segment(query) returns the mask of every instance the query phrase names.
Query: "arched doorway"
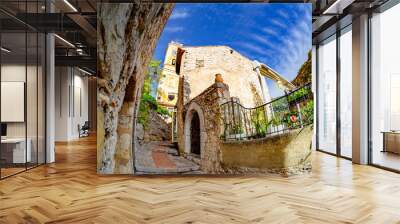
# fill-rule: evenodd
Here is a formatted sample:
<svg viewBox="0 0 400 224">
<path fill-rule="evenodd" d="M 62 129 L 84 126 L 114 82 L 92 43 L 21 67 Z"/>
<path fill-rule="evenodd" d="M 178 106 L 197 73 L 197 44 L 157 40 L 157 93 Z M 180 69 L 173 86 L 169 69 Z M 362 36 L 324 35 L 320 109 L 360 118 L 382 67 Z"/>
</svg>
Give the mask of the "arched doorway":
<svg viewBox="0 0 400 224">
<path fill-rule="evenodd" d="M 191 148 L 191 153 L 195 154 L 200 155 L 200 151 L 201 147 L 200 148 L 201 140 L 200 123 L 200 119 L 198 114 L 197 112 L 193 112 L 190 129 L 190 138 L 191 142 L 190 143 L 191 145 L 190 150 Z"/>
<path fill-rule="evenodd" d="M 202 110 L 198 104 L 193 101 L 189 106 L 186 113 L 184 121 L 184 142 L 185 140 L 184 147 L 185 147 L 184 151 L 186 154 L 190 154 L 199 155 L 201 158 L 203 155 L 204 145 L 206 141 L 207 137 L 204 130 L 204 115 Z"/>
</svg>

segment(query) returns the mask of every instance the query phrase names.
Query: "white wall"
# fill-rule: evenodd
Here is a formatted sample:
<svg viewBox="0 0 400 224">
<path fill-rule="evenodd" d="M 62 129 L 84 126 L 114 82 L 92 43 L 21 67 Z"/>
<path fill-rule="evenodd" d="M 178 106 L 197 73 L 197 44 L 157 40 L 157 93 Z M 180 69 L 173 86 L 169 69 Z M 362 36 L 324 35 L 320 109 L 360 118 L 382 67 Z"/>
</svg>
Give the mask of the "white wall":
<svg viewBox="0 0 400 224">
<path fill-rule="evenodd" d="M 29 74 L 36 73 L 36 67 L 30 66 L 21 65 L 17 64 L 6 64 L 1 66 L 1 82 L 22 82 L 26 83 L 25 77 L 26 75 L 26 68 L 28 73 Z M 25 137 L 25 122 L 7 122 L 7 137 Z M 32 89 L 28 88 L 27 99 L 28 104 L 36 99 L 36 89 Z M 32 114 L 28 113 L 28 121 L 36 120 L 36 114 Z M 7 110 L 7 108 L 0 108 L 3 110 Z M 30 105 L 36 108 L 36 104 L 34 105 Z M 32 126 L 33 125 L 29 125 L 28 128 Z M 32 84 L 36 85 L 36 82 Z M 28 132 L 28 137 L 30 137 L 29 134 Z M 32 90 L 33 92 L 28 91 Z"/>
<path fill-rule="evenodd" d="M 25 82 L 25 78 L 26 70 L 25 64 L 23 65 L 14 64 L 11 64 L 7 65 L 2 65 L 1 70 L 1 81 L 6 82 L 12 81 Z M 10 122 L 12 123 L 7 123 L 7 137 L 25 137 L 25 122 Z M 7 110 L 7 108 L 1 108 L 1 110 Z"/>
<path fill-rule="evenodd" d="M 38 163 L 44 163 L 45 137 L 45 133 L 44 126 L 45 128 L 44 111 L 44 90 L 43 88 L 44 84 L 43 80 L 44 76 L 41 66 L 36 66 L 14 63 L 2 64 L 1 71 L 1 82 L 23 82 L 26 86 L 26 107 L 24 100 L 22 108 L 14 109 L 15 110 L 23 110 L 17 112 L 26 114 L 26 120 L 24 119 L 20 122 L 6 122 L 7 126 L 7 138 L 25 138 L 26 135 L 29 140 L 30 148 L 31 148 L 32 162 L 38 162 L 35 160 L 39 159 Z M 7 107 L 2 107 L 1 109 L 3 113 L 16 113 L 16 111 L 12 112 L 13 108 Z M 24 94 L 24 90 L 19 90 L 20 94 Z M 6 95 L 2 95 L 2 98 L 7 97 Z"/>
<path fill-rule="evenodd" d="M 85 121 L 88 121 L 88 78 L 81 72 L 75 68 L 69 67 L 56 67 L 55 98 L 55 141 L 67 141 L 79 138 L 78 125 L 83 125 Z"/>
</svg>

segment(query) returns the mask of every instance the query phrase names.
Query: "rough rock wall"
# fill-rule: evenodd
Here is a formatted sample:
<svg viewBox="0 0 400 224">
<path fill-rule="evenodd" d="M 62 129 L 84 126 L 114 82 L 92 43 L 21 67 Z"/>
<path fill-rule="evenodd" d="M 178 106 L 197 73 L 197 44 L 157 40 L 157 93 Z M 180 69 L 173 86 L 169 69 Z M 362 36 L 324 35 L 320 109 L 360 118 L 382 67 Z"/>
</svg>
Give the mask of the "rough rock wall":
<svg viewBox="0 0 400 224">
<path fill-rule="evenodd" d="M 97 137 L 98 172 L 104 174 L 134 174 L 134 158 L 133 149 L 134 145 L 136 117 L 145 75 L 145 71 L 150 60 L 157 41 L 164 26 L 173 9 L 173 4 L 155 3 L 145 3 L 137 0 L 132 3 L 98 3 L 97 28 L 97 47 L 98 93 L 97 112 L 98 116 Z"/>
<path fill-rule="evenodd" d="M 172 137 L 171 128 L 171 123 L 167 123 L 158 113 L 152 110 L 149 113 L 149 119 L 148 126 L 144 128 L 144 135 L 143 140 L 144 142 L 159 141 L 171 141 L 171 135 Z"/>
</svg>

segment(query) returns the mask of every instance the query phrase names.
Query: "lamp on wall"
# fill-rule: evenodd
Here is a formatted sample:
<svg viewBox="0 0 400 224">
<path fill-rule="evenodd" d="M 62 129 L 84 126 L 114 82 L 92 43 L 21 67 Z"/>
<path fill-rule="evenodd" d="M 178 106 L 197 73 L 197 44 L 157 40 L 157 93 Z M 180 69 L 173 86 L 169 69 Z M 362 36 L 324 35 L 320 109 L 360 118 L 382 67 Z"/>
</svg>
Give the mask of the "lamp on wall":
<svg viewBox="0 0 400 224">
<path fill-rule="evenodd" d="M 85 74 L 89 75 L 90 76 L 94 75 L 93 74 L 83 69 L 78 67 L 78 70 L 84 73 Z"/>
<path fill-rule="evenodd" d="M 53 35 L 63 42 L 69 46 L 73 48 L 75 48 L 75 45 L 68 41 L 62 37 L 56 34 Z"/>
<path fill-rule="evenodd" d="M 78 12 L 78 10 L 67 0 L 63 0 L 65 4 L 69 6 L 69 8 L 71 8 L 74 12 Z"/>
<path fill-rule="evenodd" d="M 336 0 L 322 13 L 323 15 L 336 14 L 342 14 L 344 9 L 353 3 L 356 0 Z"/>
<path fill-rule="evenodd" d="M 1 49 L 0 47 L 1 51 L 8 53 L 9 53 L 12 51 L 4 47 L 1 47 Z"/>
</svg>

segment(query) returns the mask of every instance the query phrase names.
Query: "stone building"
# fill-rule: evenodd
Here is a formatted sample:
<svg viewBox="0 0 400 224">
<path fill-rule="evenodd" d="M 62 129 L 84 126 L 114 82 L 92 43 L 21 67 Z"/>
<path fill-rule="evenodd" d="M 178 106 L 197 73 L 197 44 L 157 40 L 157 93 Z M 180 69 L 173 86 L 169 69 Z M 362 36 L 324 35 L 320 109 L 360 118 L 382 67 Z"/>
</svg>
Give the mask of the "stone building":
<svg viewBox="0 0 400 224">
<path fill-rule="evenodd" d="M 312 126 L 308 125 L 301 128 L 294 129 L 274 135 L 270 135 L 263 138 L 231 141 L 221 140 L 221 134 L 223 134 L 223 125 L 221 122 L 222 111 L 221 104 L 228 102 L 232 99 L 230 93 L 230 86 L 226 85 L 219 73 L 212 84 L 189 101 L 183 104 L 184 97 L 182 93 L 185 83 L 180 80 L 177 105 L 177 141 L 179 150 L 179 154 L 197 163 L 203 172 L 208 174 L 223 173 L 262 173 L 267 172 L 280 173 L 286 175 L 307 171 L 311 169 L 311 163 L 310 158 L 311 150 L 310 145 L 312 133 Z"/>
<path fill-rule="evenodd" d="M 221 122 L 222 112 L 221 105 L 227 102 L 237 102 L 244 108 L 254 108 L 271 101 L 265 77 L 269 78 L 276 82 L 279 87 L 289 90 L 295 86 L 266 65 L 249 59 L 227 46 L 209 46 L 189 47 L 172 41 L 168 47 L 157 93 L 157 99 L 158 103 L 174 111 L 173 138 L 177 143 L 179 154 L 198 164 L 203 172 L 208 173 L 276 172 L 289 173 L 301 171 L 310 167 L 309 154 L 309 136 L 312 131 L 308 127 L 306 131 L 294 130 L 262 139 L 231 142 L 227 142 L 221 138 L 225 133 L 224 129 L 225 125 Z M 265 112 L 267 117 L 271 117 L 273 109 L 266 105 Z M 256 129 L 252 123 L 250 129 Z M 241 154 L 237 157 L 234 152 Z M 241 150 L 246 147 L 246 151 Z"/>
<path fill-rule="evenodd" d="M 168 46 L 165 57 L 162 72 L 161 70 L 161 75 L 157 89 L 157 97 L 156 97 L 158 104 L 163 106 L 172 111 L 176 104 L 177 100 L 179 77 L 179 67 L 176 63 L 176 60 L 179 49 L 181 49 L 182 45 L 175 42 L 171 42 Z"/>
<path fill-rule="evenodd" d="M 223 75 L 226 84 L 230 86 L 231 96 L 238 98 L 243 105 L 247 107 L 253 107 L 264 103 L 270 101 L 270 94 L 264 78 L 259 74 L 255 68 L 255 63 L 229 47 L 225 46 L 209 46 L 189 47 L 172 41 L 168 46 L 165 57 L 164 64 L 157 93 L 157 99 L 158 103 L 172 110 L 176 104 L 179 81 L 179 77 L 184 77 L 185 85 L 185 94 L 184 103 L 192 99 L 214 83 L 214 75 L 218 73 Z"/>
</svg>

